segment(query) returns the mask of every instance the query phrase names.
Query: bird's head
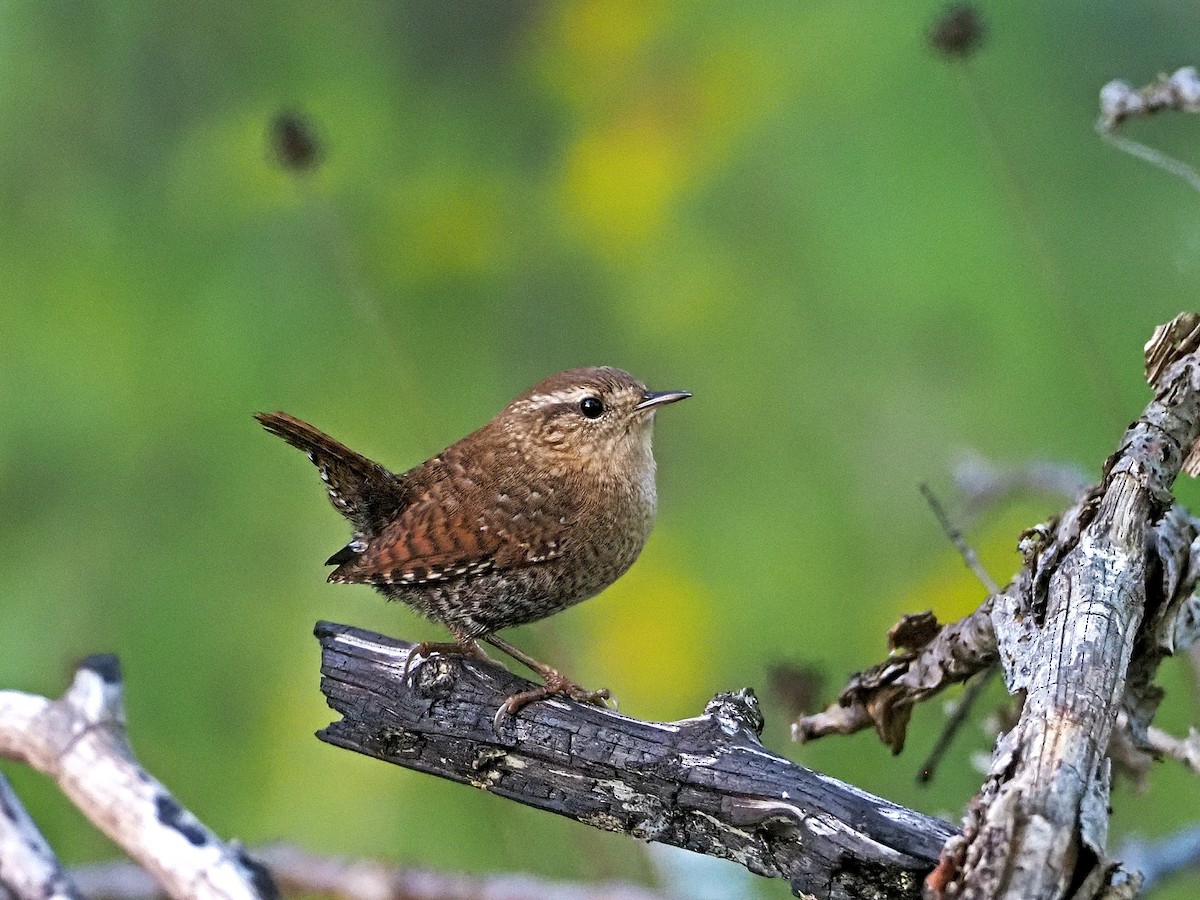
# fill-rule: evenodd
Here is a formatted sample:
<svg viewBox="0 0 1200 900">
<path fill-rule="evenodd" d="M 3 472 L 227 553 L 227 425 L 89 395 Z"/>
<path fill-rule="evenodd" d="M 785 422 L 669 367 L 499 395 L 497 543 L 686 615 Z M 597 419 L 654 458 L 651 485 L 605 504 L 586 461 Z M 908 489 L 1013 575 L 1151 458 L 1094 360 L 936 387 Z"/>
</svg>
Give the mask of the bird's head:
<svg viewBox="0 0 1200 900">
<path fill-rule="evenodd" d="M 494 423 L 506 432 L 510 440 L 520 445 L 526 456 L 544 458 L 552 464 L 571 468 L 590 469 L 613 466 L 627 470 L 648 464 L 652 469 L 651 440 L 653 422 L 657 408 L 692 396 L 686 391 L 651 391 L 640 381 L 625 371 L 609 367 L 589 367 L 569 370 L 552 375 L 531 388 L 507 406 Z"/>
</svg>

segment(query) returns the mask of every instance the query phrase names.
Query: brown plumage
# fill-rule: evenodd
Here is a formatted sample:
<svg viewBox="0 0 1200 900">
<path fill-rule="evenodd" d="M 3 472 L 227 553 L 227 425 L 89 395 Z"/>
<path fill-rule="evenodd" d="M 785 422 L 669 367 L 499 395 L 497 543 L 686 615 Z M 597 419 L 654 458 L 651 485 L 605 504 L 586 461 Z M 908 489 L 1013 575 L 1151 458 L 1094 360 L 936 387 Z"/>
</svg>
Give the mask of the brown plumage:
<svg viewBox="0 0 1200 900">
<path fill-rule="evenodd" d="M 690 396 L 685 392 L 652 392 L 625 371 L 606 367 L 569 370 L 549 377 L 514 400 L 489 423 L 403 475 L 393 473 L 294 417 L 280 412 L 256 415 L 266 429 L 307 453 L 319 471 L 335 508 L 352 523 L 351 543 L 330 557 L 332 583 L 370 583 L 388 598 L 400 600 L 451 629 L 456 645 L 422 645 L 420 653 L 449 650 L 482 656 L 476 640 L 484 640 L 530 666 L 544 678 L 545 687 L 511 697 L 498 714 L 511 713 L 530 701 L 561 692 L 588 702 L 602 702 L 608 692 L 588 692 L 494 635 L 500 629 L 535 621 L 598 593 L 617 579 L 636 560 L 651 530 L 656 509 L 655 466 L 651 448 L 653 414 L 659 406 Z"/>
</svg>

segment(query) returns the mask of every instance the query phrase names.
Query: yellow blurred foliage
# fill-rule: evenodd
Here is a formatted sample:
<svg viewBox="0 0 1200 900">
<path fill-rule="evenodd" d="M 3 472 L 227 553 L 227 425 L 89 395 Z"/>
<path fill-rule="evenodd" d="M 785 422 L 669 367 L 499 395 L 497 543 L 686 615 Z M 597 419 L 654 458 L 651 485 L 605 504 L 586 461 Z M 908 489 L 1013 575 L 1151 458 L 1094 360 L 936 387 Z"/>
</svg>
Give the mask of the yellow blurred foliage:
<svg viewBox="0 0 1200 900">
<path fill-rule="evenodd" d="M 564 6 L 547 30 L 540 72 L 546 87 L 573 110 L 578 134 L 567 153 L 561 199 L 568 218 L 580 225 L 585 237 L 601 255 L 612 258 L 646 243 L 662 230 L 680 197 L 725 160 L 733 139 L 776 102 L 771 85 L 778 82 L 751 46 L 736 43 L 677 56 L 656 51 L 655 36 L 669 34 L 671 22 L 661 4 L 584 3 Z"/>
<path fill-rule="evenodd" d="M 668 25 L 669 5 L 662 2 L 639 2 L 635 0 L 589 0 L 580 3 L 562 4 L 557 7 L 558 16 L 548 17 L 544 37 L 534 43 L 546 55 L 543 61 L 546 75 L 561 97 L 571 103 L 577 113 L 583 114 L 605 108 L 597 103 L 600 98 L 619 96 L 624 92 L 613 89 L 627 83 L 647 57 L 647 48 L 655 35 L 663 33 Z"/>
<path fill-rule="evenodd" d="M 698 148 L 713 165 L 724 160 L 731 150 L 733 141 L 784 102 L 785 73 L 777 61 L 764 56 L 752 45 L 732 41 L 719 48 L 708 50 L 689 73 L 692 120 L 688 124 L 698 132 Z"/>
<path fill-rule="evenodd" d="M 959 553 L 947 541 L 947 548 L 929 573 L 914 583 L 909 590 L 898 596 L 895 605 L 881 605 L 879 614 L 890 621 L 881 623 L 886 629 L 903 613 L 932 610 L 940 622 L 951 622 L 969 614 L 983 601 L 987 592 L 977 577 L 964 563 Z M 1000 586 L 1004 587 L 1021 562 L 1016 546 L 1020 531 L 1037 521 L 1038 517 L 1029 513 L 1028 508 L 1018 507 L 993 518 L 980 534 L 968 536 L 969 544 L 974 547 L 983 567 Z"/>
<path fill-rule="evenodd" d="M 563 189 L 564 201 L 569 213 L 583 225 L 587 235 L 601 251 L 618 251 L 642 242 L 660 229 L 672 203 L 688 179 L 689 165 L 676 138 L 657 120 L 649 116 L 639 116 L 618 122 L 605 130 L 584 135 L 572 148 Z"/>
<path fill-rule="evenodd" d="M 512 257 L 512 240 L 505 224 L 505 213 L 512 205 L 499 181 L 482 173 L 434 170 L 417 180 L 394 183 L 385 200 L 377 233 L 372 239 L 376 244 L 373 256 L 376 264 L 382 265 L 390 278 L 402 282 L 408 279 L 490 275 Z"/>
<path fill-rule="evenodd" d="M 681 567 L 668 534 L 653 536 L 640 561 L 599 598 L 582 606 L 581 613 L 586 620 L 587 655 L 602 662 L 605 683 L 615 688 L 624 709 L 634 715 L 657 719 L 672 719 L 696 714 L 712 690 L 707 678 L 714 665 L 706 649 L 714 639 L 714 595 Z"/>
</svg>

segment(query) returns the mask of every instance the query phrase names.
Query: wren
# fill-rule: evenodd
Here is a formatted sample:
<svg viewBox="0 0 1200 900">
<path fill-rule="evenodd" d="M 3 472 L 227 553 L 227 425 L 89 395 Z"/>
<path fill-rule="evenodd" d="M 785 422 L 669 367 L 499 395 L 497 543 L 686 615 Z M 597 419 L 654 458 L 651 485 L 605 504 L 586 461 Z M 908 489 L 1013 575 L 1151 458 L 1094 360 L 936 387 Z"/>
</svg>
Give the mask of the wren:
<svg viewBox="0 0 1200 900">
<path fill-rule="evenodd" d="M 352 525 L 352 540 L 328 559 L 330 583 L 369 583 L 389 599 L 399 600 L 449 629 L 455 643 L 419 644 L 409 658 L 447 651 L 488 660 L 477 641 L 484 641 L 537 672 L 545 686 L 510 696 L 497 712 L 496 721 L 531 702 L 559 694 L 601 706 L 609 696 L 607 690 L 589 691 L 495 635 L 502 629 L 536 621 L 599 593 L 624 573 L 638 557 L 650 533 L 657 509 L 652 433 L 655 412 L 662 406 L 692 396 L 684 391 L 653 392 L 629 374 L 613 367 L 574 369 L 552 375 L 516 398 L 487 424 L 418 466 L 399 475 L 350 449 L 306 423 L 282 412 L 256 414 L 265 429 L 305 452 L 318 469 L 333 505 Z"/>
</svg>

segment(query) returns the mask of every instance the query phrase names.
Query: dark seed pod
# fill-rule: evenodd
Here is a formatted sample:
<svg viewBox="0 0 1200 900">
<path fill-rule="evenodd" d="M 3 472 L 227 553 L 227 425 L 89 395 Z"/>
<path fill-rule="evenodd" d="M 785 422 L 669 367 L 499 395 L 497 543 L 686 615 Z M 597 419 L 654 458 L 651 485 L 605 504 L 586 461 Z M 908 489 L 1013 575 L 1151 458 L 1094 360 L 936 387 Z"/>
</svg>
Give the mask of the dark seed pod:
<svg viewBox="0 0 1200 900">
<path fill-rule="evenodd" d="M 987 27 L 981 15 L 973 5 L 965 3 L 958 3 L 946 7 L 932 25 L 928 34 L 928 41 L 931 47 L 942 56 L 952 59 L 966 59 L 981 47 L 986 37 Z"/>
<path fill-rule="evenodd" d="M 321 157 L 321 148 L 315 129 L 310 121 L 296 112 L 286 111 L 275 116 L 270 125 L 269 140 L 272 153 L 278 163 L 282 168 L 294 170 L 305 170 L 314 168 L 319 164 Z"/>
</svg>

